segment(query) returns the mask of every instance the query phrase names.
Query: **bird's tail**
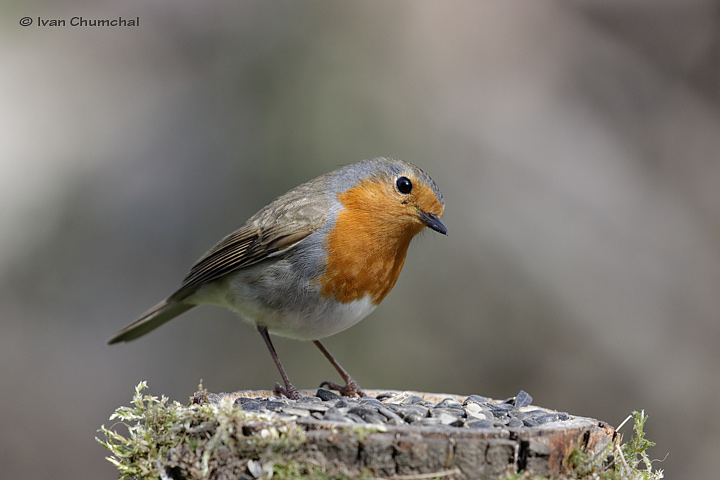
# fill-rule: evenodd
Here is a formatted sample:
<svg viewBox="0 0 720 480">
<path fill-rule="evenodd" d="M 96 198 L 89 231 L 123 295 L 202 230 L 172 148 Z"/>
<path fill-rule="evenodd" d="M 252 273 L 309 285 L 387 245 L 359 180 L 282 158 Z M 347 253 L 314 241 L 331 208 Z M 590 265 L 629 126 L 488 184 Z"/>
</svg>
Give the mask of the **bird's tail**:
<svg viewBox="0 0 720 480">
<path fill-rule="evenodd" d="M 158 304 L 149 310 L 138 319 L 121 330 L 110 339 L 107 343 L 112 344 L 131 341 L 153 330 L 168 321 L 183 313 L 196 305 L 194 305 L 175 300 L 169 299 Z"/>
</svg>

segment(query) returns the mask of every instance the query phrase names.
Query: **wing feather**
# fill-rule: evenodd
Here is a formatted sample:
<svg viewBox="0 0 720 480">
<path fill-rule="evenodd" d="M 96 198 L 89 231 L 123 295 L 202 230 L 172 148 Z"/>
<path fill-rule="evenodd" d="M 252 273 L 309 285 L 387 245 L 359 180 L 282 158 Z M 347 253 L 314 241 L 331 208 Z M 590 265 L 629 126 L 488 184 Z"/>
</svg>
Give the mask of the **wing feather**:
<svg viewBox="0 0 720 480">
<path fill-rule="evenodd" d="M 308 230 L 286 234 L 279 234 L 271 229 L 267 231 L 256 229 L 240 229 L 227 237 L 202 257 L 191 269 L 182 284 L 179 291 L 186 291 L 197 285 L 217 279 L 231 272 L 257 263 L 282 250 L 289 248 L 312 233 L 312 230 Z"/>
<path fill-rule="evenodd" d="M 281 251 L 291 247 L 322 227 L 330 213 L 331 206 L 336 200 L 330 195 L 321 192 L 327 192 L 328 175 L 326 174 L 297 187 L 278 198 L 259 211 L 237 230 L 224 238 L 197 261 L 184 280 L 179 290 L 170 297 L 178 301 L 188 296 L 201 284 L 215 280 L 238 269 L 256 264 Z"/>
</svg>

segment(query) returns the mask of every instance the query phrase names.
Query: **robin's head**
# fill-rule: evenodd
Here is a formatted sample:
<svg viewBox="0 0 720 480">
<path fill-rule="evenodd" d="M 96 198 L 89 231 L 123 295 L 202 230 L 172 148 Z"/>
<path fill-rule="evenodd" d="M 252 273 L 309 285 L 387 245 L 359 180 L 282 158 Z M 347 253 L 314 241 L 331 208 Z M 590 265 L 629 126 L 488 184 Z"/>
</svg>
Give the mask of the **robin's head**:
<svg viewBox="0 0 720 480">
<path fill-rule="evenodd" d="M 419 168 L 409 163 L 393 159 L 377 158 L 351 165 L 339 171 L 335 181 L 334 188 L 346 214 L 357 216 L 356 220 L 370 226 L 377 237 L 405 237 L 408 241 L 426 227 L 447 235 L 447 229 L 439 219 L 444 210 L 444 202 L 442 194 L 432 178 Z M 354 224 L 360 229 L 360 223 Z"/>
<path fill-rule="evenodd" d="M 331 174 L 330 189 L 337 198 L 339 210 L 332 226 L 326 235 L 324 243 L 327 263 L 326 269 L 321 279 L 322 293 L 344 303 L 369 297 L 374 304 L 380 303 L 393 287 L 402 269 L 410 241 L 426 227 L 447 235 L 447 230 L 439 219 L 444 209 L 443 197 L 434 181 L 416 166 L 399 160 L 378 158 L 350 165 Z"/>
</svg>

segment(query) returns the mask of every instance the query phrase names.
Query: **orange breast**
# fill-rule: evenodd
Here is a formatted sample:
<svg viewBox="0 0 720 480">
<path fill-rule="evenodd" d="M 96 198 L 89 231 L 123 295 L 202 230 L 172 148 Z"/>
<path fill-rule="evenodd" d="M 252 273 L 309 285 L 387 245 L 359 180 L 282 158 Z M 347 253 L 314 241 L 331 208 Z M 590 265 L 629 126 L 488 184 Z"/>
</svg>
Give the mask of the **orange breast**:
<svg viewBox="0 0 720 480">
<path fill-rule="evenodd" d="M 322 296 L 330 296 L 343 303 L 351 302 L 369 296 L 375 304 L 379 304 L 394 286 L 402 269 L 410 242 L 425 226 L 398 201 L 390 201 L 395 194 L 388 182 L 376 181 L 366 181 L 338 196 L 343 208 L 339 214 L 334 227 L 327 235 L 324 242 L 327 254 L 327 267 L 320 279 Z"/>
</svg>

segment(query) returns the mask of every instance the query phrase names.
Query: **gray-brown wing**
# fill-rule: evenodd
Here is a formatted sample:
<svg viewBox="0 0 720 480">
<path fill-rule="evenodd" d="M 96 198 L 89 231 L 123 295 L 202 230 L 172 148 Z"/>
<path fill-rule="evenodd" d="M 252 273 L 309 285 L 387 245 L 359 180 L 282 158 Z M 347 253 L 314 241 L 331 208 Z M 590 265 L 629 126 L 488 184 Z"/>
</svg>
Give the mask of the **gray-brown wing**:
<svg viewBox="0 0 720 480">
<path fill-rule="evenodd" d="M 286 234 L 280 234 L 272 228 L 265 230 L 248 227 L 239 230 L 228 236 L 207 253 L 193 266 L 183 282 L 178 292 L 186 292 L 193 287 L 219 278 L 235 270 L 260 262 L 276 252 L 288 248 L 312 233 L 312 230 L 299 231 Z"/>
<path fill-rule="evenodd" d="M 201 258 L 192 268 L 180 288 L 172 297 L 183 297 L 192 292 L 199 285 L 219 278 L 235 270 L 255 264 L 282 250 L 290 247 L 320 228 L 328 217 L 330 202 L 326 196 L 316 193 L 325 190 L 324 184 L 326 176 L 322 176 L 295 188 L 273 201 L 257 213 L 236 231 L 224 238 Z"/>
</svg>

